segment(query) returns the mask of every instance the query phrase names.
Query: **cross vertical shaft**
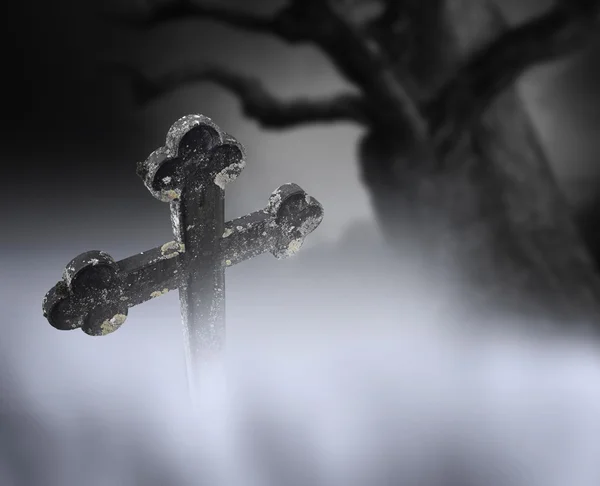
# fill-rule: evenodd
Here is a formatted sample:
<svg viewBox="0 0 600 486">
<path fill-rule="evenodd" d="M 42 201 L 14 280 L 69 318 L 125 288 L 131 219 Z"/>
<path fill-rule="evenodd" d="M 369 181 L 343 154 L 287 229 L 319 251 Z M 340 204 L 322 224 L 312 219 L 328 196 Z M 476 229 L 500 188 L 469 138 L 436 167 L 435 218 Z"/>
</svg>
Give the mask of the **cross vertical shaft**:
<svg viewBox="0 0 600 486">
<path fill-rule="evenodd" d="M 201 353 L 219 352 L 223 348 L 225 340 L 225 286 L 224 269 L 219 259 L 220 249 L 220 239 L 223 234 L 225 225 L 224 214 L 224 190 L 216 184 L 208 184 L 204 186 L 194 186 L 183 191 L 179 199 L 171 203 L 174 236 L 185 248 L 182 261 L 190 276 L 179 288 L 188 362 L 190 366 L 202 358 Z"/>
</svg>

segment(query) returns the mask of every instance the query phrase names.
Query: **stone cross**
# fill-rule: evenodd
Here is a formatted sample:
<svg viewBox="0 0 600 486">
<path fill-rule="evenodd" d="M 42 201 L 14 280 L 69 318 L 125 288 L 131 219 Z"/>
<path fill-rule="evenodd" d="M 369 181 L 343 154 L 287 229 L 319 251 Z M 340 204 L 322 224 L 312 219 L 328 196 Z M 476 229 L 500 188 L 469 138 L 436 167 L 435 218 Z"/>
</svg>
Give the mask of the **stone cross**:
<svg viewBox="0 0 600 486">
<path fill-rule="evenodd" d="M 174 241 L 119 261 L 102 251 L 88 251 L 74 258 L 65 268 L 62 279 L 46 294 L 43 304 L 44 315 L 55 328 L 62 330 L 81 329 L 89 335 L 97 336 L 112 333 L 124 323 L 129 308 L 175 289 L 179 291 L 185 334 L 188 369 L 194 375 L 194 367 L 199 361 L 223 348 L 225 337 L 225 268 L 265 252 L 270 252 L 277 258 L 289 257 L 299 250 L 305 237 L 319 225 L 323 217 L 323 207 L 295 184 L 285 184 L 271 194 L 266 208 L 226 223 L 224 217 L 224 191 L 226 184 L 234 180 L 246 165 L 243 146 L 203 115 L 189 115 L 178 120 L 169 130 L 165 145 L 152 153 L 147 160 L 138 165 L 138 173 L 151 193 L 159 200 L 170 203 Z"/>
</svg>

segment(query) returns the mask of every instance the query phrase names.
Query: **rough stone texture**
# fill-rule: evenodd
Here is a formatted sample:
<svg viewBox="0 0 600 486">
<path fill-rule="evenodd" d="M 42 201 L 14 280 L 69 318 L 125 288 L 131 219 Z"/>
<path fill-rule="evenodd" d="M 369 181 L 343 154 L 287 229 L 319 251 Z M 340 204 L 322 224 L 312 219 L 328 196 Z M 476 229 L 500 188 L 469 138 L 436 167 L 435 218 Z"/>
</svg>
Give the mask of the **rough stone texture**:
<svg viewBox="0 0 600 486">
<path fill-rule="evenodd" d="M 228 223 L 224 222 L 224 186 L 237 177 L 245 165 L 245 150 L 234 138 L 226 134 L 208 118 L 201 115 L 190 115 L 180 119 L 169 130 L 165 145 L 152 153 L 147 160 L 138 165 L 138 173 L 151 193 L 158 199 L 171 204 L 171 218 L 175 240 L 118 262 L 102 251 L 90 251 L 79 255 L 67 265 L 62 279 L 47 293 L 43 303 L 43 314 L 56 329 L 67 330 L 80 328 L 89 335 L 105 335 L 118 329 L 126 319 L 128 308 L 162 295 L 174 289 L 179 288 L 189 364 L 222 349 L 225 335 L 225 268 L 263 253 L 270 252 L 279 259 L 294 255 L 300 248 L 305 237 L 319 225 L 323 217 L 323 206 L 295 184 L 285 184 L 272 193 L 266 208 Z"/>
</svg>

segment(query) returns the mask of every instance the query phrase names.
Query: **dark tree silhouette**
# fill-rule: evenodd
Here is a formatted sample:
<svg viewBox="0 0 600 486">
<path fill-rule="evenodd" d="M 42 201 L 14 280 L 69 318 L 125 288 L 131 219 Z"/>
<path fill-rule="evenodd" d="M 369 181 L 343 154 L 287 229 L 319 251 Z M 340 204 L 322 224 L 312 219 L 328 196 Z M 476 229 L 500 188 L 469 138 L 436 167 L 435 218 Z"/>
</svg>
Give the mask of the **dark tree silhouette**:
<svg viewBox="0 0 600 486">
<path fill-rule="evenodd" d="M 328 99 L 303 99 L 283 101 L 270 94 L 261 82 L 213 65 L 187 67 L 152 78 L 131 70 L 137 99 L 145 103 L 185 83 L 209 80 L 238 95 L 245 114 L 268 128 L 286 128 L 308 123 L 352 121 L 366 128 L 358 150 L 363 179 L 369 191 L 380 226 L 388 241 L 401 252 L 411 248 L 433 268 L 458 268 L 474 297 L 517 311 L 574 319 L 595 316 L 600 310 L 600 278 L 568 205 L 557 185 L 529 116 L 513 84 L 529 68 L 575 52 L 588 44 L 600 25 L 600 0 L 557 0 L 550 10 L 518 26 L 508 28 L 495 4 L 486 0 L 289 0 L 286 6 L 268 17 L 224 7 L 217 1 L 166 0 L 150 7 L 145 16 L 129 20 L 140 28 L 191 18 L 208 19 L 251 32 L 269 33 L 291 44 L 313 43 L 358 90 Z"/>
</svg>

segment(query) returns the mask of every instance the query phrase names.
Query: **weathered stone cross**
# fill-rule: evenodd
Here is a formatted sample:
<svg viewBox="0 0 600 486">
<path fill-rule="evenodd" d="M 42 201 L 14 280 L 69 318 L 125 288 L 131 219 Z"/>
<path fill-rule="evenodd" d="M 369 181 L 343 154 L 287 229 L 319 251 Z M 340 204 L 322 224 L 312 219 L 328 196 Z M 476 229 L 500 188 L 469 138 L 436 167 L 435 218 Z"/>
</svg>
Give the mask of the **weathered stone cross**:
<svg viewBox="0 0 600 486">
<path fill-rule="evenodd" d="M 206 356 L 223 349 L 225 336 L 225 268 L 265 252 L 270 252 L 278 258 L 290 257 L 300 248 L 305 237 L 319 225 L 323 216 L 323 207 L 294 183 L 283 185 L 271 195 L 266 208 L 227 223 L 224 219 L 224 187 L 239 175 L 245 165 L 244 149 L 234 138 L 226 134 L 208 118 L 200 115 L 189 115 L 178 120 L 169 130 L 165 145 L 152 153 L 146 161 L 138 165 L 138 173 L 151 193 L 159 200 L 170 203 L 174 241 L 117 262 L 104 251 L 89 251 L 76 257 L 67 265 L 62 278 L 46 295 L 43 304 L 44 315 L 55 328 L 65 330 L 80 328 L 89 335 L 106 335 L 118 329 L 125 321 L 129 308 L 174 289 L 179 289 L 189 370 L 194 374 L 193 365 Z"/>
</svg>

